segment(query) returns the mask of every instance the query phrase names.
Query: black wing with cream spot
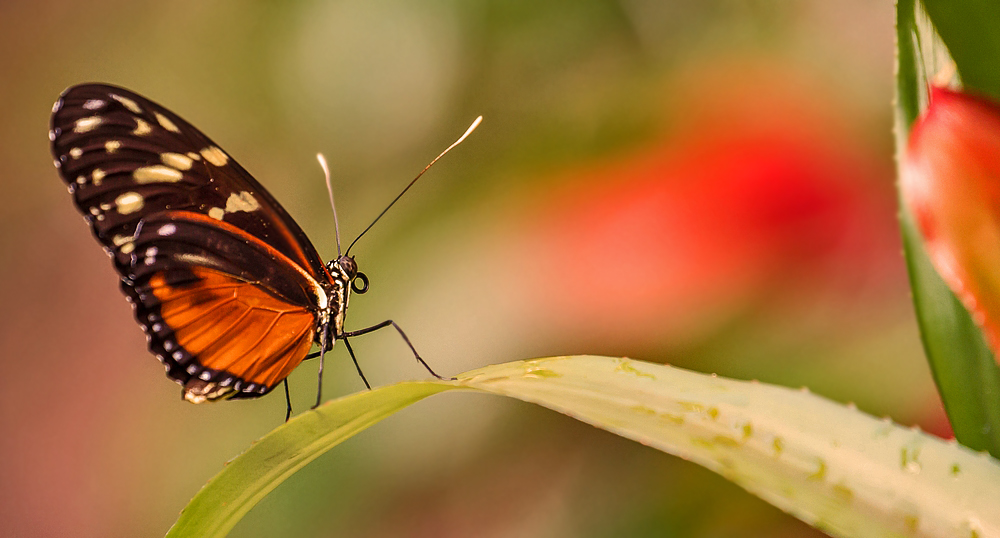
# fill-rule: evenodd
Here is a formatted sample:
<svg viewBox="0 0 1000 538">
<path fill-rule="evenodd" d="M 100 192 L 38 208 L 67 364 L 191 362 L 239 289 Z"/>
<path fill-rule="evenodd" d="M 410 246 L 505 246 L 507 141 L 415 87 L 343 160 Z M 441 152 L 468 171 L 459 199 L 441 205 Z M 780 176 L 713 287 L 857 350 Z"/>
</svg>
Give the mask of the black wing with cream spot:
<svg viewBox="0 0 1000 538">
<path fill-rule="evenodd" d="M 150 349 L 165 365 L 168 375 L 185 386 L 184 397 L 194 402 L 226 397 L 252 397 L 268 392 L 303 359 L 312 343 L 319 312 L 329 307 L 325 289 L 332 279 L 305 234 L 276 201 L 250 175 L 204 134 L 168 110 L 128 90 L 106 85 L 88 84 L 69 88 L 54 105 L 50 135 L 56 165 L 76 203 L 122 277 L 122 289 L 135 308 L 136 318 L 148 336 Z"/>
<path fill-rule="evenodd" d="M 56 166 L 96 237 L 113 255 L 116 265 L 123 274 L 130 260 L 131 240 L 137 224 L 144 217 L 164 210 L 184 210 L 198 213 L 232 224 L 271 246 L 320 279 L 326 272 L 323 263 L 305 234 L 281 206 L 249 173 L 199 130 L 165 108 L 126 89 L 100 84 L 85 84 L 68 88 L 54 105 L 49 135 Z"/>
</svg>

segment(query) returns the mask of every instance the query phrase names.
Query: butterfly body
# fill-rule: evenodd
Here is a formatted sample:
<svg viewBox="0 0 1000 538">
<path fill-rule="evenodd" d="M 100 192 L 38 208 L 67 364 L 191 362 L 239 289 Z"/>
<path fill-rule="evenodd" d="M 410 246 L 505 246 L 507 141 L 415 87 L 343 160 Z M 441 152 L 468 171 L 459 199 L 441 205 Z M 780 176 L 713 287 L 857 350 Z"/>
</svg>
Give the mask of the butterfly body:
<svg viewBox="0 0 1000 538">
<path fill-rule="evenodd" d="M 253 398 L 270 392 L 306 357 L 314 342 L 329 350 L 335 340 L 345 338 L 344 323 L 352 282 L 359 274 L 353 258 L 344 255 L 324 265 L 314 247 L 293 219 L 257 181 L 207 136 L 167 109 L 128 90 L 103 84 L 84 84 L 67 89 L 53 107 L 50 137 L 56 167 L 97 240 L 104 246 L 120 276 L 122 290 L 133 305 L 136 318 L 148 337 L 150 351 L 163 363 L 168 376 L 183 386 L 183 398 L 196 403 L 223 398 Z"/>
</svg>

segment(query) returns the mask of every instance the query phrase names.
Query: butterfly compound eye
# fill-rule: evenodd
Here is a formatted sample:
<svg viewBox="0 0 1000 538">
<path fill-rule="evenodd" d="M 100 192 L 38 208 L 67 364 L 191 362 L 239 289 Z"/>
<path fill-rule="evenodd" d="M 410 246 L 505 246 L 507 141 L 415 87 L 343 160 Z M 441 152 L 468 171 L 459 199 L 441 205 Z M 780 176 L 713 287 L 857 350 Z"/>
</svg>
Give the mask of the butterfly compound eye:
<svg viewBox="0 0 1000 538">
<path fill-rule="evenodd" d="M 349 280 L 353 280 L 358 272 L 357 265 L 353 257 L 345 256 L 341 256 L 336 263 L 342 271 L 343 270 Z"/>
</svg>

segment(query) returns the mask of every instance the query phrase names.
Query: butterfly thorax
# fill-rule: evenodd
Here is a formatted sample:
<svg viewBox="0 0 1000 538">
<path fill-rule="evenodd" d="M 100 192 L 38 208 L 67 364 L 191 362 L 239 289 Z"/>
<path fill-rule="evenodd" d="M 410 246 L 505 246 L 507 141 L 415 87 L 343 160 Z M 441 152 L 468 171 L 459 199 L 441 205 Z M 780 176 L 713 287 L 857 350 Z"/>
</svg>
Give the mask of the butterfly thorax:
<svg viewBox="0 0 1000 538">
<path fill-rule="evenodd" d="M 357 265 L 353 257 L 342 256 L 329 262 L 326 267 L 331 277 L 330 282 L 331 287 L 329 291 L 330 299 L 327 310 L 317 321 L 315 342 L 322 345 L 323 331 L 326 327 L 327 347 L 331 347 L 334 340 L 343 334 L 344 323 L 350 295 L 351 283 L 358 275 Z"/>
</svg>

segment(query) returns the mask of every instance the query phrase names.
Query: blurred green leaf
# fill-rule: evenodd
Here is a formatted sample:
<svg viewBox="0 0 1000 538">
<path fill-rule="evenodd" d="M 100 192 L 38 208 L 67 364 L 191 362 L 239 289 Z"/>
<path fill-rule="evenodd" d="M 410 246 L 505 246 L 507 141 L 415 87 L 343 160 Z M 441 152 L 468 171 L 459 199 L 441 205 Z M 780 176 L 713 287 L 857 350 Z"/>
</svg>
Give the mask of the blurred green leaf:
<svg viewBox="0 0 1000 538">
<path fill-rule="evenodd" d="M 1000 99 L 1000 65 L 997 60 L 1000 56 L 1000 4 L 994 0 L 924 0 L 923 6 L 954 61 L 965 88 L 989 95 L 996 99 Z"/>
<path fill-rule="evenodd" d="M 903 242 L 916 313 L 926 354 L 957 440 L 970 447 L 1000 456 L 1000 369 L 969 314 L 936 272 L 926 253 L 912 216 L 902 203 L 900 215 Z M 964 83 L 989 94 L 1000 95 L 1000 65 L 995 61 L 1000 55 L 1000 29 L 995 25 L 1000 19 L 1000 4 L 978 1 L 928 0 L 924 5 L 952 55 Z M 925 72 L 935 68 L 932 54 L 944 51 L 935 34 L 917 18 L 922 16 L 913 0 L 900 0 L 897 4 L 897 62 L 896 135 L 897 161 L 906 147 L 910 127 L 919 115 L 921 95 L 928 82 L 926 78 L 935 74 Z"/>
<path fill-rule="evenodd" d="M 707 467 L 813 526 L 838 536 L 873 536 L 934 535 L 983 536 L 1000 530 L 1000 462 L 913 429 L 904 428 L 804 391 L 701 374 L 667 366 L 606 357 L 580 356 L 514 362 L 486 367 L 461 375 L 457 381 L 407 382 L 341 398 L 299 416 L 268 434 L 211 480 L 189 504 L 167 536 L 223 537 L 254 504 L 303 466 L 348 437 L 401 408 L 437 392 L 453 389 L 474 390 L 513 397 L 542 405 L 598 427 Z"/>
</svg>

